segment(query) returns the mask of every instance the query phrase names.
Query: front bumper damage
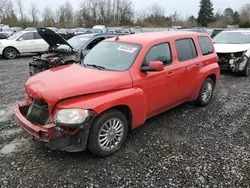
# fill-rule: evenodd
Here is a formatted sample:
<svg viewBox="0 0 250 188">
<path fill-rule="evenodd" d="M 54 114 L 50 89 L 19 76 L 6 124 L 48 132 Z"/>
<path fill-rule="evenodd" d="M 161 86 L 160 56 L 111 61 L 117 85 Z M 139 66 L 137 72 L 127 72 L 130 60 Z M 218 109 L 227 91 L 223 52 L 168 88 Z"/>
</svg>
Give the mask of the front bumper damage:
<svg viewBox="0 0 250 188">
<path fill-rule="evenodd" d="M 244 52 L 240 52 L 238 53 L 217 53 L 219 60 L 218 64 L 219 64 L 221 70 L 229 70 L 233 72 L 242 72 L 244 70 L 247 63 L 249 59 L 250 58 L 243 53 Z"/>
<path fill-rule="evenodd" d="M 38 141 L 43 142 L 44 142 L 47 147 L 51 150 L 59 150 L 71 152 L 75 152 L 87 150 L 86 149 L 90 127 L 90 126 L 94 118 L 93 118 L 85 125 L 83 129 L 79 128 L 70 129 L 69 127 L 65 128 L 66 127 L 61 127 L 53 123 L 50 123 L 45 125 L 41 125 L 35 124 L 29 121 L 26 117 L 27 114 L 29 109 L 30 104 L 25 101 L 16 104 L 14 108 L 14 116 L 15 120 L 20 127 L 27 133 L 31 136 Z"/>
</svg>

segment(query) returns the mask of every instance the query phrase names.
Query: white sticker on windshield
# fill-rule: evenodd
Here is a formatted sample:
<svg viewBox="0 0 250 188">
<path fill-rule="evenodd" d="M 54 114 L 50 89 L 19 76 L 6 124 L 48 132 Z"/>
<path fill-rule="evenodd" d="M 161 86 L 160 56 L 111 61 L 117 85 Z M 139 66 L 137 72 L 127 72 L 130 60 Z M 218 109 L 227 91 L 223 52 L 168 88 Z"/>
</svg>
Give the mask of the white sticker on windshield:
<svg viewBox="0 0 250 188">
<path fill-rule="evenodd" d="M 120 45 L 118 49 L 119 51 L 130 52 L 128 53 L 133 53 L 138 49 L 134 47 L 134 48 L 128 46 Z"/>
<path fill-rule="evenodd" d="M 80 38 L 80 41 L 84 41 L 88 40 L 88 38 Z"/>
</svg>

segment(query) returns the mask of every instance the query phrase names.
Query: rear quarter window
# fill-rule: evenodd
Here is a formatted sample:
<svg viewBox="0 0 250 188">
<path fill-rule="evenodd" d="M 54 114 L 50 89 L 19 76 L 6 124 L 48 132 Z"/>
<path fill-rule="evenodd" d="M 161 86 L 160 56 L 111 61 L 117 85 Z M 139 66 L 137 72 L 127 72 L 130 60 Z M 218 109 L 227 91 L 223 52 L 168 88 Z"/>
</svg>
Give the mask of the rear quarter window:
<svg viewBox="0 0 250 188">
<path fill-rule="evenodd" d="M 214 52 L 213 45 L 211 41 L 208 37 L 198 37 L 198 42 L 201 49 L 203 55 L 208 55 L 213 53 Z"/>
<path fill-rule="evenodd" d="M 183 39 L 180 39 L 176 40 L 175 45 L 176 43 L 176 47 L 178 58 L 178 60 L 181 62 L 187 61 L 193 59 L 194 59 L 198 56 L 196 48 L 194 42 L 192 38 L 187 38 Z"/>
</svg>

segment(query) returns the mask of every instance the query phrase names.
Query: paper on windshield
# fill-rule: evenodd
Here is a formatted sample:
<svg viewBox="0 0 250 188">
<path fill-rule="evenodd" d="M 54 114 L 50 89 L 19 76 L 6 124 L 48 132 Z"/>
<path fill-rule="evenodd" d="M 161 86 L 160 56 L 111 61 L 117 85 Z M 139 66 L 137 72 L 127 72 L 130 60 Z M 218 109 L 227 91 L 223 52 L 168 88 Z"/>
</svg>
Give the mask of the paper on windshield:
<svg viewBox="0 0 250 188">
<path fill-rule="evenodd" d="M 133 53 L 138 49 L 135 47 L 131 47 L 124 45 L 120 45 L 118 49 L 119 51 L 130 52 L 128 53 Z"/>
</svg>

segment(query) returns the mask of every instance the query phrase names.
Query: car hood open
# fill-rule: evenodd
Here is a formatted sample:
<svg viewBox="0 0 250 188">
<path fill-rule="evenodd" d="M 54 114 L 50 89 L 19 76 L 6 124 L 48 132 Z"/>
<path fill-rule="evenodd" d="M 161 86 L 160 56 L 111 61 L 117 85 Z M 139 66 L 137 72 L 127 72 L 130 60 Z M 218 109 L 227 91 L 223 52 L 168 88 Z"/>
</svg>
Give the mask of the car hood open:
<svg viewBox="0 0 250 188">
<path fill-rule="evenodd" d="M 234 53 L 246 51 L 246 50 L 250 49 L 250 44 L 214 44 L 216 52 L 217 53 Z"/>
<path fill-rule="evenodd" d="M 26 93 L 31 97 L 37 99 L 41 99 L 47 102 L 49 106 L 53 106 L 59 101 L 63 99 L 89 94 L 107 91 L 109 91 L 130 88 L 132 87 L 132 82 L 131 77 L 129 71 L 122 72 L 108 71 L 89 68 L 85 68 L 75 64 L 58 67 L 42 72 L 36 75 L 29 78 L 25 85 Z"/>
<path fill-rule="evenodd" d="M 45 28 L 37 28 L 38 34 L 51 46 L 65 45 L 69 46 L 72 49 L 74 49 L 66 40 L 57 33 L 49 29 Z"/>
</svg>

